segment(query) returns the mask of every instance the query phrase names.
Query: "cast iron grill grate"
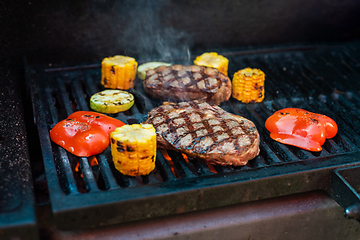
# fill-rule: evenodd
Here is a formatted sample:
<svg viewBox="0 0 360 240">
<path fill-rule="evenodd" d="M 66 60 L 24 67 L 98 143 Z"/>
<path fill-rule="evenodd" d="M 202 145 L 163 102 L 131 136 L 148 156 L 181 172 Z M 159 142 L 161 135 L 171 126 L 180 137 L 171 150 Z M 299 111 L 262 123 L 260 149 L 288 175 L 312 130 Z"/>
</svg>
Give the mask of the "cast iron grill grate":
<svg viewBox="0 0 360 240">
<path fill-rule="evenodd" d="M 89 110 L 89 97 L 104 88 L 100 85 L 100 65 L 70 68 L 32 70 L 29 83 L 36 121 L 38 128 L 52 206 L 56 222 L 60 228 L 71 228 L 76 221 L 76 227 L 90 227 L 204 209 L 264 198 L 319 189 L 327 190 L 330 183 L 328 173 L 338 166 L 357 163 L 356 155 L 360 146 L 360 129 L 353 126 L 358 126 L 360 99 L 358 95 L 360 88 L 360 71 L 358 46 L 355 44 L 324 49 L 310 48 L 305 51 L 299 50 L 245 54 L 241 52 L 231 52 L 225 55 L 229 58 L 229 77 L 237 70 L 250 66 L 262 69 L 266 73 L 265 100 L 260 104 L 243 104 L 232 98 L 228 101 L 221 104 L 222 108 L 229 112 L 244 116 L 255 123 L 261 136 L 260 155 L 243 167 L 219 166 L 212 166 L 172 151 L 158 151 L 155 170 L 148 176 L 130 177 L 120 174 L 114 167 L 112 162 L 110 148 L 101 154 L 88 158 L 79 158 L 69 153 L 51 141 L 48 133 L 52 126 L 76 110 Z M 296 107 L 324 114 L 334 119 L 339 124 L 339 133 L 333 138 L 326 141 L 322 152 L 316 153 L 281 144 L 270 139 L 269 134 L 264 126 L 265 121 L 273 112 L 286 107 Z M 135 105 L 126 112 L 110 115 L 128 124 L 143 122 L 151 109 L 161 104 L 159 100 L 149 99 L 145 94 L 138 78 L 135 88 L 131 90 L 135 97 Z"/>
</svg>

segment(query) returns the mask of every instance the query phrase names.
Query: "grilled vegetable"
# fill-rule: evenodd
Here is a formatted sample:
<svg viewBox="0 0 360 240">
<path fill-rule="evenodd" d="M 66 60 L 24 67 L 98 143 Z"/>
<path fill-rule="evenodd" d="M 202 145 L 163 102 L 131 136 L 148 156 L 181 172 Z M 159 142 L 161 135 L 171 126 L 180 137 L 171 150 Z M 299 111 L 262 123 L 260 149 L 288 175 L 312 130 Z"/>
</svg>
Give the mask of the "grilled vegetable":
<svg viewBox="0 0 360 240">
<path fill-rule="evenodd" d="M 217 55 L 219 54 L 215 52 L 212 52 L 208 53 L 204 53 L 196 58 L 194 61 L 194 63 L 195 65 L 211 67 L 218 69 L 221 72 L 227 76 L 228 76 L 228 63 L 229 63 L 228 59 L 221 55 Z"/>
<path fill-rule="evenodd" d="M 270 137 L 275 140 L 282 143 L 295 146 L 304 149 L 312 151 L 320 151 L 322 150 L 321 146 L 324 144 L 325 140 L 333 137 L 337 134 L 338 128 L 336 122 L 332 119 L 324 115 L 310 112 L 297 108 L 286 108 L 276 112 L 265 121 L 265 126 L 270 133 Z"/>
<path fill-rule="evenodd" d="M 50 136 L 51 140 L 73 154 L 80 157 L 86 157 L 101 153 L 103 151 L 109 146 L 110 137 L 110 133 L 118 127 L 124 126 L 124 123 L 117 119 L 98 113 L 86 111 L 78 111 L 70 115 L 65 119 L 56 124 L 50 131 Z"/>
<path fill-rule="evenodd" d="M 93 95 L 90 99 L 90 106 L 93 110 L 104 113 L 116 113 L 128 110 L 129 109 L 133 106 L 135 99 L 134 101 L 134 97 L 132 94 L 125 91 L 119 90 L 104 90 Z"/>
<path fill-rule="evenodd" d="M 126 56 L 117 55 L 113 57 L 104 58 L 102 62 L 102 71 L 101 69 L 102 74 L 101 83 L 104 87 L 113 89 L 117 89 L 126 90 L 134 87 L 134 82 L 136 75 L 136 71 L 138 63 L 136 62 L 134 58 Z"/>
<path fill-rule="evenodd" d="M 145 63 L 138 66 L 137 71 L 137 77 L 138 75 L 139 79 L 144 80 L 146 76 L 146 71 L 150 69 L 154 69 L 160 66 L 171 66 L 171 64 L 170 63 L 158 62 L 147 62 L 149 63 Z"/>
<path fill-rule="evenodd" d="M 233 78 L 232 85 L 232 96 L 236 99 L 242 102 L 246 103 L 253 102 L 251 103 L 257 102 L 261 102 L 264 98 L 264 91 L 265 87 L 264 84 L 265 80 L 265 76 L 264 72 L 259 69 L 245 68 L 235 73 Z"/>
<path fill-rule="evenodd" d="M 150 173 L 155 168 L 156 150 L 156 131 L 152 124 L 134 124 L 132 125 L 125 125 L 117 129 L 110 134 L 111 142 L 111 151 L 115 168 L 123 174 L 131 176 L 146 175 Z"/>
</svg>

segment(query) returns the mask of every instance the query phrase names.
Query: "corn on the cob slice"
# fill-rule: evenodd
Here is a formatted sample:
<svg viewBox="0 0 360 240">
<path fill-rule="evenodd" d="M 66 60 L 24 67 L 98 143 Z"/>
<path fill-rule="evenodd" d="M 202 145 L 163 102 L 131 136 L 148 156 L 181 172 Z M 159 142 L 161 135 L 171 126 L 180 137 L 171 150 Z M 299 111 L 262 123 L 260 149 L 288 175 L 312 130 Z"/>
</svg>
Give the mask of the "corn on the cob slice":
<svg viewBox="0 0 360 240">
<path fill-rule="evenodd" d="M 120 112 L 125 111 L 131 108 L 135 102 L 134 97 L 132 94 L 125 91 L 114 89 L 109 89 L 96 93 L 90 97 L 90 108 L 96 111 L 104 113 L 116 113 Z"/>
<path fill-rule="evenodd" d="M 117 55 L 113 57 L 104 58 L 102 62 L 102 67 L 101 74 L 102 72 L 101 83 L 106 88 L 116 89 L 127 90 L 134 87 L 134 81 L 136 76 L 136 72 L 138 63 L 136 62 L 134 58 L 126 56 Z"/>
<path fill-rule="evenodd" d="M 116 169 L 122 173 L 122 174 L 131 176 L 146 175 L 150 173 L 155 168 L 156 152 L 156 131 L 152 124 L 135 124 L 131 125 L 125 125 L 115 129 L 115 131 L 110 134 L 111 144 L 111 151 L 114 164 Z"/>
<path fill-rule="evenodd" d="M 232 85 L 232 96 L 236 99 L 245 103 L 253 102 L 261 102 L 264 98 L 264 92 L 265 87 L 264 84 L 265 80 L 265 76 L 264 72 L 259 69 L 245 68 L 235 73 L 233 78 Z"/>
<path fill-rule="evenodd" d="M 196 58 L 194 61 L 194 63 L 195 65 L 204 66 L 215 68 L 227 76 L 228 76 L 228 68 L 229 60 L 223 56 L 221 55 L 217 55 L 219 54 L 215 52 L 211 52 L 209 53 L 204 53 Z"/>
</svg>

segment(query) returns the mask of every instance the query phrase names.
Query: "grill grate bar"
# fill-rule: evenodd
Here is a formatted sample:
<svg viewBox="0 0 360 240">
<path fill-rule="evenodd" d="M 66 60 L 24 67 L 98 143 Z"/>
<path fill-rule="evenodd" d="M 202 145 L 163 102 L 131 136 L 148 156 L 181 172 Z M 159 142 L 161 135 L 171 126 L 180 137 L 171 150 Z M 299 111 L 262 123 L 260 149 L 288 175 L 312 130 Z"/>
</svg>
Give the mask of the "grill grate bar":
<svg viewBox="0 0 360 240">
<path fill-rule="evenodd" d="M 273 152 L 265 141 L 261 141 L 260 151 L 261 153 L 264 157 L 268 161 L 270 165 L 274 165 L 279 164 L 284 162 Z"/>
<path fill-rule="evenodd" d="M 251 159 L 250 165 L 254 168 L 259 168 L 267 166 L 271 165 L 270 164 L 266 162 L 262 156 L 263 155 L 259 155 L 256 157 L 252 160 Z"/>
<path fill-rule="evenodd" d="M 47 86 L 46 85 L 44 93 L 45 91 L 45 94 L 46 104 L 49 108 L 51 119 L 52 120 L 51 125 L 52 125 L 58 122 L 58 117 L 57 112 L 52 101 L 53 101 L 52 90 Z"/>
<path fill-rule="evenodd" d="M 346 88 L 349 89 L 349 81 L 348 77 L 349 71 L 350 70 L 348 65 L 343 63 L 345 62 L 341 59 L 343 59 L 343 55 L 339 52 L 334 52 L 325 56 L 320 53 L 316 53 L 315 57 L 320 59 L 331 71 L 329 73 L 330 76 L 338 76 L 347 80 L 340 83 L 345 84 Z M 352 87 L 357 86 L 355 87 L 359 87 L 359 82 L 353 82 L 355 83 L 351 83 Z M 334 75 L 332 74 L 330 73 L 334 73 Z"/>
<path fill-rule="evenodd" d="M 333 118 L 337 122 L 338 126 L 342 126 L 339 129 L 339 134 L 334 139 L 338 139 L 342 142 L 347 144 L 351 149 L 351 151 L 357 151 L 360 149 L 356 146 L 360 146 L 359 138 L 360 136 L 356 133 L 353 130 L 342 118 L 341 113 L 339 117 L 339 115 L 337 111 L 338 108 L 339 110 L 338 104 L 333 102 L 329 104 L 329 100 L 325 97 L 322 97 L 322 99 L 321 103 L 316 101 L 314 103 L 316 109 L 322 109 L 326 112 L 329 117 Z"/>
<path fill-rule="evenodd" d="M 333 154 L 344 153 L 343 149 L 338 145 L 337 144 L 333 139 L 328 139 L 328 140 L 324 146 L 325 150 L 326 148 L 329 153 L 330 151 L 332 155 Z"/>
<path fill-rule="evenodd" d="M 214 174 L 206 163 L 200 161 L 194 160 L 196 159 L 191 159 L 191 162 L 197 170 L 197 172 L 201 175 L 209 175 Z M 217 168 L 215 165 L 215 168 L 216 172 L 223 172 L 232 171 L 228 168 L 224 168 L 222 167 Z"/>
<path fill-rule="evenodd" d="M 176 168 L 177 172 L 181 178 L 191 178 L 196 176 L 189 168 L 185 160 L 182 155 L 177 153 L 178 152 L 171 151 L 167 151 L 174 164 L 174 165 Z"/>
<path fill-rule="evenodd" d="M 134 187 L 139 186 L 139 181 L 134 177 L 135 178 L 131 178 L 127 176 L 121 176 L 122 180 L 124 181 L 125 185 L 124 187 Z"/>
<path fill-rule="evenodd" d="M 322 78 L 313 73 L 312 69 L 304 62 L 301 69 L 295 69 L 294 74 L 295 78 L 300 78 L 299 81 L 302 79 L 306 80 L 305 81 L 304 85 L 309 86 L 309 89 L 313 89 L 312 91 L 310 90 L 310 94 L 311 92 L 313 96 L 314 95 L 326 94 L 326 92 L 332 92 L 332 89 L 330 89 L 328 84 L 324 83 L 320 83 Z"/>
<path fill-rule="evenodd" d="M 71 81 L 71 91 L 73 96 L 74 96 L 77 110 L 81 110 L 88 111 L 90 110 L 88 103 L 88 102 L 84 101 L 88 98 L 84 98 L 85 93 L 83 91 L 82 93 L 82 88 L 80 84 L 80 81 Z"/>
<path fill-rule="evenodd" d="M 172 171 L 171 172 L 171 168 L 169 165 L 168 161 L 167 161 L 159 150 L 157 150 L 156 166 L 160 173 L 163 179 L 170 181 L 175 180 L 176 178 Z"/>
<path fill-rule="evenodd" d="M 340 106 L 338 101 L 329 103 L 331 99 L 325 100 L 328 99 L 324 96 L 320 96 L 323 100 L 321 104 L 319 101 L 311 101 L 312 104 L 310 105 L 306 103 L 304 103 L 307 109 L 314 112 L 318 109 L 323 109 L 322 111 L 326 112 L 327 115 L 335 120 L 338 124 L 341 127 L 339 131 L 343 131 L 344 127 L 348 125 L 346 123 L 342 123 L 342 121 L 339 121 L 338 116 L 335 112 L 339 113 L 344 108 Z M 355 146 L 355 145 L 350 142 L 352 141 L 343 141 L 346 142 L 348 146 L 349 145 L 355 150 L 359 148 Z M 350 135 L 348 134 L 344 134 L 348 136 L 354 136 L 359 135 L 350 130 L 351 131 Z M 345 138 L 346 137 L 342 134 L 338 134 L 338 136 Z M 327 142 L 332 143 L 333 143 L 334 139 L 331 139 Z M 352 128 L 347 128 L 350 129 Z"/>
<path fill-rule="evenodd" d="M 216 170 L 216 173 L 226 173 L 233 172 L 234 170 L 232 166 L 225 166 L 209 165 Z M 205 169 L 211 174 L 215 173 L 213 172 L 212 172 L 208 164 L 206 164 L 206 168 Z"/>
<path fill-rule="evenodd" d="M 359 135 L 359 133 L 357 129 L 350 126 L 352 126 L 358 124 L 357 116 L 354 116 L 350 111 L 346 111 L 346 109 L 342 106 L 338 104 L 332 104 L 330 107 L 332 107 L 333 110 L 338 113 L 336 118 L 335 114 L 332 114 L 335 116 L 333 116 L 339 123 L 337 124 L 341 124 L 342 128 L 343 128 L 346 126 L 349 133 L 349 134 L 346 135 L 351 139 L 355 136 L 356 136 L 356 139 Z M 325 108 L 328 109 L 330 110 L 330 108 Z M 350 119 L 350 123 L 349 121 Z"/>
<path fill-rule="evenodd" d="M 98 185 L 97 187 L 96 181 L 94 177 L 93 173 L 89 164 L 88 158 L 82 157 L 80 158 L 79 159 L 79 163 L 80 167 L 86 187 L 86 189 L 88 192 L 97 191 L 99 190 Z"/>
<path fill-rule="evenodd" d="M 56 81 L 60 91 L 59 90 L 60 100 L 60 104 L 62 103 L 63 105 L 61 106 L 65 108 L 66 117 L 71 114 L 71 113 L 75 111 L 73 110 L 72 105 L 69 98 L 69 93 L 67 90 L 64 82 L 66 82 L 61 78 L 56 78 L 57 81 Z"/>
<path fill-rule="evenodd" d="M 357 104 L 360 103 L 360 100 L 358 96 L 354 94 L 351 95 L 351 99 L 345 97 L 344 95 L 338 94 L 337 97 L 338 102 L 343 106 L 347 113 L 349 112 L 353 115 L 351 116 L 354 117 L 359 120 L 360 119 L 359 114 L 360 114 L 360 110 L 357 108 Z M 353 100 L 354 101 L 349 101 L 349 100 Z"/>
<path fill-rule="evenodd" d="M 85 84 L 88 96 L 90 96 L 95 93 L 99 91 L 99 90 L 95 88 L 96 84 L 94 84 L 93 77 L 91 73 L 90 72 L 86 72 L 85 75 Z"/>
<path fill-rule="evenodd" d="M 140 176 L 132 177 L 125 176 L 125 177 L 127 180 L 129 184 L 129 187 L 137 187 L 143 185 L 142 182 L 143 184 L 142 178 Z"/>
<path fill-rule="evenodd" d="M 360 75 L 360 65 L 359 60 L 355 58 L 347 52 L 343 52 L 343 56 L 342 60 L 344 65 L 348 67 L 349 70 L 348 73 L 351 76 L 353 76 L 354 79 L 359 79 Z M 348 77 L 350 78 L 348 79 L 352 79 L 352 77 Z M 351 75 L 352 74 L 353 74 L 355 75 Z"/>
<path fill-rule="evenodd" d="M 270 71 L 270 73 L 276 75 L 275 79 L 278 81 L 282 79 L 286 81 L 286 84 L 280 83 L 278 84 L 280 88 L 287 93 L 286 97 L 290 99 L 296 97 L 302 97 L 304 92 L 310 94 L 314 94 L 314 85 L 318 93 L 322 91 L 322 88 L 317 86 L 310 78 L 300 78 L 301 74 L 303 74 L 303 68 L 304 68 L 303 64 L 305 60 L 302 55 L 297 56 L 299 63 L 294 63 L 286 59 L 285 60 L 285 56 L 280 56 L 279 60 L 281 64 L 277 64 L 275 60 L 271 58 L 268 61 L 270 66 L 274 66 Z M 292 54 L 287 58 L 293 59 L 296 57 Z"/>
<path fill-rule="evenodd" d="M 68 193 L 78 193 L 78 189 L 77 188 L 75 179 L 73 175 L 73 172 L 68 155 L 67 156 L 67 151 L 60 147 L 57 147 L 60 154 L 58 166 L 62 166 L 58 168 L 59 170 L 64 172 L 64 177 L 59 179 L 62 181 L 60 182 L 64 182 L 66 188 L 65 192 Z"/>
<path fill-rule="evenodd" d="M 142 176 L 143 180 L 146 184 L 155 184 L 160 182 L 156 177 L 156 173 L 154 170 L 153 172 L 146 176 Z"/>
<path fill-rule="evenodd" d="M 349 103 L 350 109 L 355 110 L 359 112 L 357 107 L 360 102 L 360 98 L 358 97 L 357 93 L 346 92 L 342 95 Z M 331 96 L 336 99 L 340 96 L 339 95 L 338 93 L 335 93 Z M 360 77 L 359 78 L 360 80 Z"/>
<path fill-rule="evenodd" d="M 331 86 L 331 90 L 334 91 L 346 91 L 347 89 L 351 89 L 355 86 L 353 85 L 349 86 L 347 76 L 343 75 L 337 70 L 334 67 L 334 66 L 324 59 L 322 59 L 319 57 L 317 61 L 316 61 L 314 57 L 312 57 L 308 59 L 314 64 L 321 65 L 324 67 L 322 68 L 317 70 L 317 74 L 322 81 L 324 83 L 321 85 L 326 85 L 330 87 Z M 342 79 L 342 81 L 338 81 L 334 78 L 341 79 Z M 329 82 L 333 83 L 330 85 Z"/>
<path fill-rule="evenodd" d="M 274 86 L 274 91 L 279 95 L 275 98 L 286 98 L 293 97 L 294 90 L 294 85 L 289 86 L 289 81 L 279 81 L 279 79 L 281 79 L 278 75 L 279 72 L 283 72 L 283 70 L 279 68 L 281 67 L 279 66 L 284 66 L 281 62 L 276 64 L 271 65 L 271 60 L 267 58 L 265 63 L 265 59 L 259 59 L 258 63 L 258 67 L 264 71 L 266 71 L 266 89 L 270 84 L 270 86 Z"/>
<path fill-rule="evenodd" d="M 340 77 L 345 76 L 343 77 L 347 80 L 346 81 L 342 81 L 340 82 L 346 83 L 350 90 L 351 89 L 360 89 L 360 82 L 358 81 L 352 81 L 352 79 L 360 79 L 359 67 L 359 63 L 355 62 L 357 61 L 352 58 L 350 58 L 345 54 L 347 53 L 337 52 L 335 56 L 335 54 L 331 55 L 331 61 L 328 61 L 339 74 Z M 324 59 L 325 62 L 328 59 Z M 337 67 L 340 66 L 342 67 Z"/>
<path fill-rule="evenodd" d="M 111 189 L 109 190 L 117 189 L 119 188 L 117 183 L 112 173 L 109 165 L 108 160 L 104 155 L 105 154 L 100 154 L 98 157 L 98 159 L 100 170 L 104 178 L 105 185 L 107 186 L 106 189 Z"/>
</svg>

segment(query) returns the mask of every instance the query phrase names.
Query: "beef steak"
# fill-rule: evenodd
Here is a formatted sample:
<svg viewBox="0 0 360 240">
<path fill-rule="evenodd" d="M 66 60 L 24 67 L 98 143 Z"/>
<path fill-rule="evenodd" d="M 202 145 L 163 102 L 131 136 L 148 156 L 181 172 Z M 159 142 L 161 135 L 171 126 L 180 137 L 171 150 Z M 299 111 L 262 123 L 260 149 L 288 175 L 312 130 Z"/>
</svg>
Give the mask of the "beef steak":
<svg viewBox="0 0 360 240">
<path fill-rule="evenodd" d="M 229 99 L 231 95 L 231 80 L 225 75 L 216 69 L 208 67 L 194 65 L 190 66 L 176 65 L 170 66 L 161 66 L 147 71 L 145 79 L 143 82 L 144 90 L 150 96 L 164 100 L 174 102 L 190 100 L 202 100 L 213 103 L 218 104 Z"/>
<path fill-rule="evenodd" d="M 229 165 L 240 166 L 244 165 L 259 154 L 259 150 L 260 136 L 253 122 L 243 117 L 229 113 L 222 109 L 217 105 L 199 101 L 190 101 L 188 102 L 173 103 L 165 102 L 160 106 L 151 110 L 145 123 L 153 124 L 156 130 L 158 147 L 182 152 L 191 157 L 203 160 L 209 163 L 213 163 L 221 165 Z"/>
</svg>

